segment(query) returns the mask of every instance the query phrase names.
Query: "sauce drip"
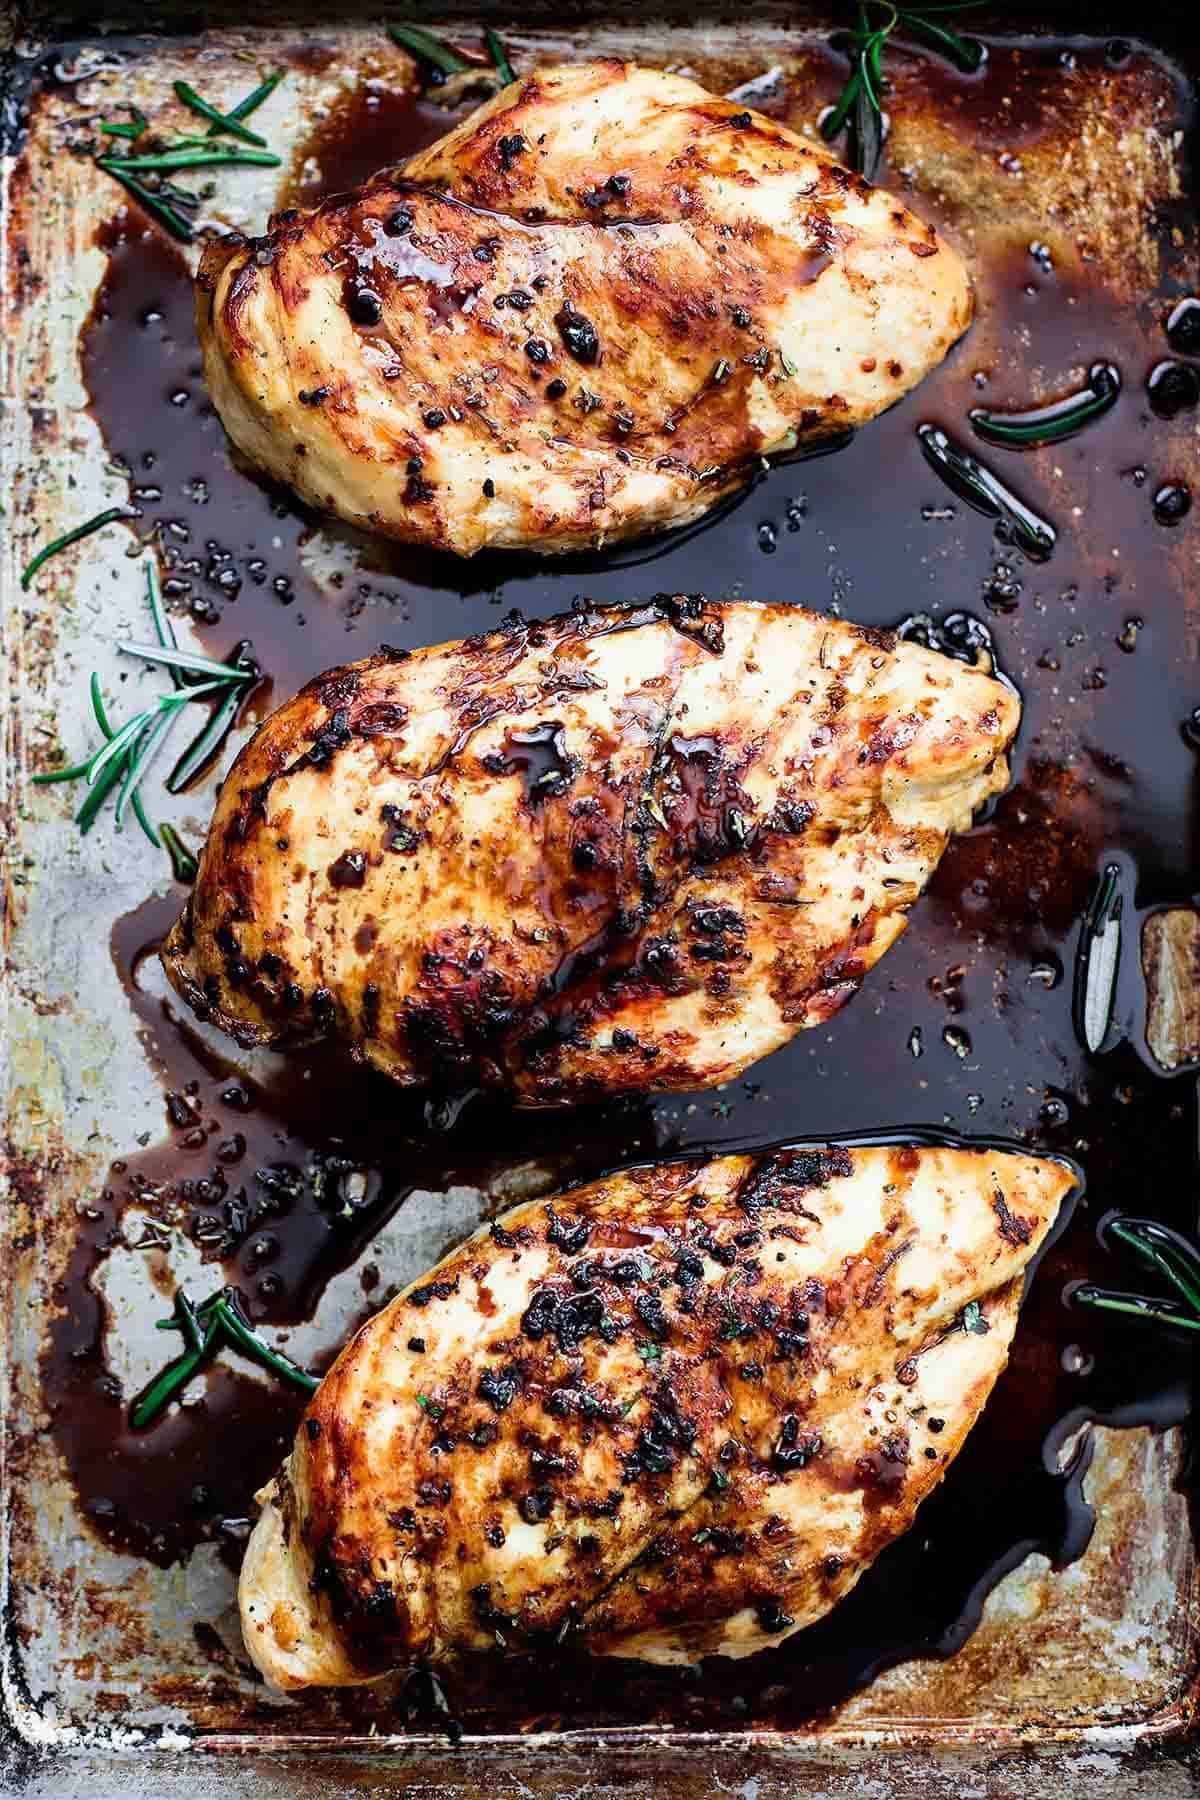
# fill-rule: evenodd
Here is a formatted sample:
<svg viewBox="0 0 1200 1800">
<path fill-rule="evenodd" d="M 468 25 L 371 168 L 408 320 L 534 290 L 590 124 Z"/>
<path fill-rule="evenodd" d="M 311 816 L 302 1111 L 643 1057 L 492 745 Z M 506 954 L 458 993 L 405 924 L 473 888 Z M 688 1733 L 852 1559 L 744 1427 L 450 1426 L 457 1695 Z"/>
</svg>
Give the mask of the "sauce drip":
<svg viewBox="0 0 1200 1800">
<path fill-rule="evenodd" d="M 882 1667 L 913 1655 L 950 1653 L 966 1639 L 994 1580 L 1036 1548 L 1060 1566 L 1082 1552 L 1092 1525 L 1082 1492 L 1087 1440 L 1059 1464 L 1057 1448 L 1084 1418 L 1165 1425 L 1187 1417 L 1192 1363 L 1186 1346 L 1063 1304 L 1068 1282 L 1133 1280 L 1096 1242 L 1094 1223 L 1114 1205 L 1194 1230 L 1195 1086 L 1158 1079 L 1132 1043 L 1088 1059 L 1072 1031 L 1070 980 L 1079 920 L 1097 871 L 1114 851 L 1125 859 L 1140 907 L 1186 898 L 1198 863 L 1195 667 L 1186 654 L 1182 581 L 1171 590 L 1163 540 L 1152 501 L 1179 466 L 1190 414 L 1146 420 L 1146 372 L 1190 351 L 1191 312 L 1175 312 L 1167 241 L 1162 302 L 1139 313 L 1050 245 L 983 241 L 974 266 L 981 303 L 974 330 L 921 389 L 830 458 L 771 469 L 742 501 L 703 528 L 601 558 L 480 555 L 469 563 L 358 539 L 235 470 L 199 381 L 186 270 L 174 250 L 122 213 L 102 236 L 109 263 L 83 343 L 83 372 L 109 451 L 126 459 L 147 518 L 160 522 L 169 599 L 196 619 L 214 652 L 249 636 L 282 701 L 318 670 L 391 644 L 407 648 L 488 629 L 511 606 L 545 617 L 583 593 L 598 602 L 700 590 L 831 608 L 881 629 L 900 624 L 957 655 L 995 654 L 1025 699 L 1012 788 L 985 819 L 951 844 L 905 935 L 851 1006 L 721 1091 L 626 1101 L 563 1114 L 514 1114 L 495 1098 L 411 1096 L 315 1050 L 254 1082 L 144 982 L 146 963 L 185 897 L 179 889 L 118 924 L 112 948 L 177 1120 L 165 1140 L 116 1163 L 80 1229 L 45 1370 L 46 1400 L 85 1512 L 107 1541 L 167 1563 L 205 1539 L 239 1547 L 254 1488 L 279 1461 L 302 1402 L 218 1366 L 201 1401 L 134 1439 L 104 1360 L 100 1303 L 90 1285 L 127 1210 L 150 1192 L 247 1298 L 254 1318 L 279 1327 L 311 1316 L 335 1273 L 360 1266 L 364 1316 L 383 1301 L 370 1244 L 416 1187 L 444 1188 L 528 1160 L 581 1180 L 618 1161 L 926 1123 L 1075 1155 L 1091 1184 L 1033 1283 L 1009 1368 L 941 1488 L 832 1614 L 775 1653 L 687 1672 L 579 1662 L 564 1650 L 502 1673 L 485 1657 L 456 1674 L 451 1704 L 471 1730 L 650 1723 L 791 1725 L 833 1706 Z M 1027 339 L 1062 381 L 1102 356 L 1124 375 L 1120 400 L 1076 441 L 1021 455 L 1021 492 L 1059 531 L 1050 562 L 1032 563 L 943 487 L 922 456 L 915 429 L 924 421 L 963 438 L 970 408 L 1027 405 L 1025 365 L 1012 346 Z M 368 86 L 320 126 L 282 198 L 311 203 L 439 134 L 448 121 L 428 103 Z M 1104 64 L 1103 45 L 1026 46 L 1020 82 L 1001 46 L 977 80 L 924 64 L 939 91 L 1010 145 L 1036 126 L 1065 56 Z M 347 1723 L 397 1719 L 388 1686 L 313 1702 Z M 532 772 L 553 752 L 553 739 L 520 747 Z"/>
</svg>

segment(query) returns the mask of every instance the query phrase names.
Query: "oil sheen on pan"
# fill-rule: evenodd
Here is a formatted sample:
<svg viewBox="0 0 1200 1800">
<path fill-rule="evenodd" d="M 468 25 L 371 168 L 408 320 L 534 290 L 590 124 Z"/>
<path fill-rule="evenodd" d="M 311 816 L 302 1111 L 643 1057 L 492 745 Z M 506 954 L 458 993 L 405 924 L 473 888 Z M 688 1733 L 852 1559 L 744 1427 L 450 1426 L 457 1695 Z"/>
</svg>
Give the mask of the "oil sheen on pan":
<svg viewBox="0 0 1200 1800">
<path fill-rule="evenodd" d="M 291 1440 L 304 1400 L 217 1366 L 203 1404 L 133 1433 L 124 1398 L 106 1386 L 102 1305 L 91 1285 L 125 1209 L 154 1187 L 163 1219 L 185 1230 L 268 1328 L 312 1317 L 336 1272 L 359 1269 L 365 1320 L 379 1305 L 370 1241 L 415 1187 L 487 1179 L 515 1162 L 542 1161 L 563 1181 L 589 1179 L 619 1160 L 930 1127 L 1076 1158 L 1088 1174 L 1087 1194 L 1042 1260 L 1004 1377 L 917 1531 L 893 1543 L 832 1614 L 753 1662 L 682 1671 L 590 1662 L 565 1647 L 498 1681 L 491 1659 L 468 1660 L 453 1685 L 454 1714 L 476 1731 L 659 1722 L 791 1726 L 826 1712 L 885 1665 L 960 1647 L 996 1578 L 1034 1548 L 1060 1567 L 1085 1551 L 1092 1523 L 1082 1491 L 1087 1445 L 1060 1466 L 1055 1447 L 1085 1417 L 1172 1424 L 1188 1416 L 1190 1361 L 1182 1341 L 1063 1303 L 1070 1282 L 1122 1285 L 1094 1225 L 1117 1205 L 1191 1231 L 1194 1209 L 1176 1171 L 1193 1166 L 1195 1125 L 1192 1084 L 1161 1080 L 1131 1041 L 1089 1055 L 1073 1024 L 1071 978 L 1080 921 L 1106 862 L 1121 870 L 1127 930 L 1137 907 L 1186 901 L 1195 865 L 1194 669 L 1184 652 L 1182 557 L 1194 528 L 1183 500 L 1194 479 L 1194 347 L 1175 314 L 1190 271 L 1162 219 L 1162 269 L 1140 289 L 1119 257 L 1027 212 L 997 223 L 1019 152 L 1036 168 L 1040 118 L 1075 81 L 1116 82 L 1125 69 L 1111 45 L 995 45 L 977 77 L 907 52 L 895 60 L 897 130 L 878 177 L 909 201 L 902 108 L 918 86 L 984 163 L 914 202 L 965 254 L 978 297 L 973 329 L 921 389 L 829 457 L 772 468 L 740 503 L 691 535 L 553 563 L 484 551 L 467 564 L 432 550 L 368 545 L 339 588 L 318 586 L 310 549 L 326 528 L 283 491 L 259 485 L 232 462 L 200 379 L 187 263 L 167 238 L 117 197 L 101 239 L 108 263 L 81 346 L 83 376 L 110 455 L 126 460 L 145 520 L 160 520 L 165 598 L 218 657 L 248 638 L 268 679 L 253 704 L 281 703 L 319 671 L 392 645 L 401 650 L 493 628 L 507 608 L 546 618 L 582 595 L 603 602 L 690 591 L 805 604 L 993 662 L 1020 690 L 1024 712 L 1011 789 L 972 831 L 951 843 L 899 947 L 828 1031 L 807 1032 L 725 1089 L 691 1096 L 627 1097 L 560 1114 L 515 1114 L 492 1094 L 431 1105 L 321 1051 L 300 1052 L 270 1084 L 254 1084 L 151 987 L 145 970 L 185 899 L 182 888 L 119 922 L 111 947 L 134 1011 L 152 1036 L 166 1096 L 166 1136 L 118 1160 L 79 1229 L 43 1370 L 53 1428 L 92 1528 L 118 1549 L 167 1565 L 214 1541 L 236 1567 L 257 1487 L 273 1473 Z M 315 202 L 438 136 L 446 121 L 432 100 L 356 95 L 313 138 L 321 183 L 301 158 L 279 201 Z M 972 408 L 1012 414 L 1080 387 L 1097 362 L 1120 372 L 1117 400 L 1077 438 L 1010 456 L 971 434 Z M 988 463 L 1057 534 L 1047 561 L 941 481 L 916 438 L 928 423 Z M 793 124 L 816 116 L 845 79 L 845 62 L 819 55 L 757 104 Z M 334 1717 L 396 1723 L 394 1690 L 339 1695 Z M 981 1510 L 973 1496 L 1004 1491 L 1005 1505 Z"/>
</svg>

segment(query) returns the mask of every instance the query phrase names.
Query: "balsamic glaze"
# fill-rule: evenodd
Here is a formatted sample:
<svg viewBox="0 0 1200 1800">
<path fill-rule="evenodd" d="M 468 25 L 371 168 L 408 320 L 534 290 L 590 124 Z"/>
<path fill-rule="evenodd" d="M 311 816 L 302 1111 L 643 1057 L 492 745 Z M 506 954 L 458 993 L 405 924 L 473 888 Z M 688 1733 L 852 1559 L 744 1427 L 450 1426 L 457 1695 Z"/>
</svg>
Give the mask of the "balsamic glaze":
<svg viewBox="0 0 1200 1800">
<path fill-rule="evenodd" d="M 198 379 L 188 280 L 176 252 L 124 213 L 103 236 L 110 261 L 83 344 L 85 378 L 110 451 L 127 459 L 146 517 L 159 522 L 171 604 L 192 611 L 212 651 L 249 636 L 281 701 L 318 670 L 389 644 L 410 647 L 489 628 L 512 605 L 543 617 L 583 594 L 600 601 L 696 590 L 835 608 L 868 625 L 912 627 L 957 655 L 994 651 L 1026 702 L 1011 789 L 975 829 L 952 842 L 905 935 L 846 1011 L 718 1092 L 622 1102 L 565 1114 L 515 1114 L 494 1098 L 410 1096 L 322 1051 L 297 1054 L 283 1075 L 256 1087 L 137 979 L 184 897 L 177 889 L 118 924 L 112 949 L 171 1101 L 169 1138 L 116 1164 L 81 1227 L 45 1372 L 47 1406 L 89 1519 L 107 1541 L 167 1563 L 207 1538 L 238 1546 L 254 1487 L 276 1464 L 303 1402 L 214 1368 L 202 1401 L 133 1438 L 102 1354 L 100 1304 L 88 1286 L 128 1205 L 161 1187 L 160 1210 L 192 1233 L 260 1319 L 279 1326 L 312 1315 L 333 1272 L 361 1263 L 364 1316 L 382 1302 L 370 1241 L 414 1186 L 481 1178 L 518 1160 L 539 1159 L 571 1181 L 622 1160 L 844 1134 L 919 1121 L 1078 1157 L 1090 1189 L 1047 1254 L 1031 1290 L 1009 1368 L 942 1487 L 833 1614 L 774 1653 L 685 1672 L 579 1662 L 568 1651 L 503 1673 L 481 1658 L 456 1676 L 454 1710 L 475 1730 L 639 1722 L 792 1724 L 830 1707 L 888 1663 L 961 1645 L 995 1579 L 1037 1548 L 1060 1567 L 1084 1549 L 1091 1525 L 1082 1494 L 1086 1437 L 1060 1470 L 1057 1450 L 1087 1417 L 1164 1425 L 1187 1417 L 1193 1361 L 1188 1346 L 1063 1304 L 1069 1282 L 1126 1278 L 1096 1241 L 1095 1220 L 1116 1205 L 1194 1230 L 1195 1086 L 1159 1080 L 1131 1043 L 1089 1059 L 1072 1031 L 1069 981 L 1079 917 L 1099 866 L 1119 853 L 1140 907 L 1185 897 L 1197 866 L 1195 681 L 1169 570 L 1161 531 L 1151 498 L 1172 481 L 1191 418 L 1153 419 L 1142 382 L 1167 353 L 1190 354 L 1191 313 L 1173 309 L 1169 242 L 1162 294 L 1142 318 L 1044 243 L 977 256 L 980 314 L 971 333 L 921 389 L 828 459 L 775 469 L 706 527 L 608 559 L 488 555 L 466 562 L 356 539 L 234 469 Z M 1021 453 L 1021 489 L 1059 531 L 1051 562 L 1034 565 L 946 492 L 923 460 L 915 429 L 924 421 L 961 436 L 970 407 L 1027 405 L 1024 363 L 1012 344 L 1027 333 L 1039 363 L 1062 377 L 1104 358 L 1125 377 L 1119 403 L 1072 443 Z M 315 134 L 320 182 L 300 162 L 285 199 L 312 201 L 437 136 L 447 119 L 428 104 L 369 86 Z M 930 79 L 1008 144 L 1033 131 L 1064 56 L 1104 60 L 1103 45 L 1027 49 L 1018 82 L 1002 49 L 970 80 L 930 63 Z M 339 1719 L 395 1718 L 387 1687 L 320 1701 Z M 534 779 L 559 778 L 552 737 L 519 748 Z"/>
</svg>

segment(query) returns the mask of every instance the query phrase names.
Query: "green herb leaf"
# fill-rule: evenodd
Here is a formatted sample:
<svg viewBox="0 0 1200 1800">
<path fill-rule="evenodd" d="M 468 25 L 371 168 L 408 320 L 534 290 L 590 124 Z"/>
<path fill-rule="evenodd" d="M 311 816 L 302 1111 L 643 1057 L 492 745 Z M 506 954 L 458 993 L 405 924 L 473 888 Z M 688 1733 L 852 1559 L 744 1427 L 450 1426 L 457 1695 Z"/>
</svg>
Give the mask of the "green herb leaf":
<svg viewBox="0 0 1200 1800">
<path fill-rule="evenodd" d="M 985 47 L 977 40 L 963 38 L 948 28 L 935 23 L 922 11 L 903 11 L 900 16 L 905 30 L 943 53 L 948 59 L 965 72 L 973 73 L 980 68 L 986 56 Z"/>
<path fill-rule="evenodd" d="M 198 875 L 198 860 L 182 839 L 174 826 L 165 821 L 159 829 L 162 843 L 170 859 L 174 880 L 190 886 Z"/>
<path fill-rule="evenodd" d="M 262 105 L 284 78 L 285 71 L 276 71 L 228 111 L 224 116 L 228 121 L 241 121 L 250 116 Z M 210 127 L 209 136 L 218 135 L 221 128 L 215 124 Z"/>
<path fill-rule="evenodd" d="M 183 1289 L 177 1291 L 171 1318 L 159 1322 L 159 1329 L 180 1329 L 187 1347 L 183 1355 L 167 1366 L 143 1391 L 131 1408 L 130 1423 L 133 1429 L 145 1429 L 223 1346 L 235 1347 L 285 1381 L 311 1395 L 320 1382 L 265 1342 L 246 1317 L 239 1290 L 228 1286 L 205 1300 L 198 1309 L 193 1306 Z"/>
<path fill-rule="evenodd" d="M 188 221 L 171 205 L 159 197 L 134 177 L 121 171 L 116 165 L 103 158 L 97 158 L 97 165 L 108 173 L 133 196 L 144 209 L 161 223 L 172 237 L 185 244 L 191 244 L 194 240 L 194 234 Z"/>
<path fill-rule="evenodd" d="M 196 146 L 189 143 L 146 155 L 123 158 L 107 156 L 97 158 L 97 164 L 107 172 L 118 175 L 161 172 L 213 166 L 250 166 L 279 167 L 282 159 L 270 151 L 249 148 L 215 147 L 202 140 Z"/>
<path fill-rule="evenodd" d="M 462 73 L 472 66 L 457 52 L 431 33 L 419 27 L 406 25 L 388 25 L 388 33 L 397 44 L 444 75 Z"/>
<path fill-rule="evenodd" d="M 148 127 L 148 120 L 138 107 L 131 105 L 128 109 L 131 115 L 130 122 L 118 122 L 106 121 L 101 123 L 100 130 L 104 134 L 132 140 L 140 136 Z"/>
<path fill-rule="evenodd" d="M 660 1361 L 662 1357 L 662 1349 L 660 1345 L 651 1341 L 643 1341 L 638 1343 L 636 1347 L 638 1356 L 646 1363 L 652 1363 Z"/>
<path fill-rule="evenodd" d="M 174 83 L 174 90 L 178 99 L 187 107 L 209 121 L 211 127 L 209 136 L 229 134 L 248 144 L 262 148 L 266 148 L 266 140 L 230 114 L 225 114 L 202 97 L 186 81 L 178 80 Z"/>
<path fill-rule="evenodd" d="M 489 28 L 484 33 L 485 44 L 503 84 L 507 86 L 516 79 L 514 72 L 498 36 L 493 29 Z"/>
<path fill-rule="evenodd" d="M 86 835 L 109 794 L 119 785 L 115 818 L 119 830 L 130 809 L 151 844 L 166 847 L 176 879 L 192 881 L 197 871 L 196 859 L 171 827 L 163 826 L 161 836 L 147 815 L 138 789 L 165 743 L 179 711 L 192 701 L 222 696 L 221 704 L 185 751 L 171 776 L 179 788 L 218 751 L 248 691 L 244 684 L 260 677 L 248 641 L 240 645 L 233 662 L 223 663 L 179 648 L 161 599 L 153 565 L 147 565 L 147 598 L 158 642 L 154 645 L 119 644 L 117 649 L 169 667 L 176 686 L 114 731 L 106 712 L 98 675 L 94 672 L 89 683 L 92 709 L 104 743 L 85 761 L 33 777 L 39 785 L 80 778 L 88 783 L 88 791 L 74 821 Z"/>
<path fill-rule="evenodd" d="M 1089 370 L 1089 385 L 1077 393 L 1043 407 L 1005 414 L 984 409 L 973 409 L 969 415 L 973 429 L 985 441 L 995 446 L 1020 450 L 1039 447 L 1072 438 L 1093 421 L 1107 413 L 1115 405 L 1121 390 L 1121 378 L 1115 367 L 1107 363 L 1097 363 Z"/>
<path fill-rule="evenodd" d="M 819 127 L 827 142 L 849 129 L 848 161 L 869 180 L 874 176 L 882 155 L 883 127 L 883 51 L 892 33 L 900 26 L 968 72 L 976 70 L 986 57 L 985 47 L 974 39 L 964 39 L 948 27 L 935 23 L 935 15 L 948 15 L 971 9 L 982 0 L 902 8 L 886 0 L 862 0 L 857 9 L 858 29 L 844 35 L 842 42 L 850 51 L 851 71 L 839 97 Z M 873 25 L 872 16 L 881 21 Z"/>
<path fill-rule="evenodd" d="M 1104 1229 L 1103 1235 L 1132 1250 L 1152 1269 L 1163 1275 L 1176 1290 L 1186 1305 L 1191 1307 L 1200 1319 L 1200 1251 L 1180 1234 L 1154 1220 L 1134 1217 L 1119 1217 L 1109 1221 Z"/>
<path fill-rule="evenodd" d="M 244 1313 L 240 1294 L 236 1287 L 226 1287 L 210 1304 L 219 1320 L 226 1340 L 281 1379 L 311 1395 L 321 1383 L 283 1353 L 266 1344 Z"/>
<path fill-rule="evenodd" d="M 193 779 L 215 758 L 236 722 L 245 695 L 241 690 L 234 688 L 220 703 L 213 712 L 209 720 L 182 753 L 167 778 L 165 785 L 168 792 L 175 795 L 184 791 Z"/>
<path fill-rule="evenodd" d="M 1173 1301 L 1166 1299 L 1154 1299 L 1137 1294 L 1107 1289 L 1090 1284 L 1082 1284 L 1071 1292 L 1072 1303 L 1134 1317 L 1170 1328 L 1188 1331 L 1200 1331 L 1200 1317 Z"/>
<path fill-rule="evenodd" d="M 974 1335 L 984 1335 L 990 1330 L 990 1326 L 982 1313 L 979 1302 L 973 1300 L 963 1308 L 962 1317 L 963 1330 Z"/>
<path fill-rule="evenodd" d="M 1109 1289 L 1089 1283 L 1080 1284 L 1070 1292 L 1071 1303 L 1120 1314 L 1185 1332 L 1200 1332 L 1200 1248 L 1191 1239 L 1156 1220 L 1119 1214 L 1101 1222 L 1101 1241 L 1133 1253 L 1148 1269 L 1165 1279 L 1179 1298 L 1165 1298 Z"/>
<path fill-rule="evenodd" d="M 75 817 L 75 822 L 82 835 L 86 835 L 94 822 L 106 799 L 121 777 L 121 764 L 117 762 L 109 765 L 102 779 L 91 786 Z"/>
<path fill-rule="evenodd" d="M 204 656 L 199 653 L 180 649 L 174 644 L 149 645 L 122 642 L 115 645 L 119 652 L 182 670 L 210 675 L 224 680 L 236 682 L 250 681 L 255 678 L 255 671 Z"/>
<path fill-rule="evenodd" d="M 94 533 L 112 522 L 129 519 L 136 516 L 132 509 L 126 506 L 115 506 L 106 509 L 74 528 L 62 534 L 38 551 L 26 566 L 20 578 L 20 584 L 23 591 L 27 591 L 33 578 L 47 561 L 62 550 Z"/>
<path fill-rule="evenodd" d="M 126 759 L 127 765 L 115 809 L 115 822 L 118 829 L 122 826 L 125 809 L 162 747 L 175 721 L 175 712 L 164 709 L 140 734 L 133 748 L 132 754 Z"/>
<path fill-rule="evenodd" d="M 1003 522 L 1013 540 L 1032 561 L 1047 561 L 1052 554 L 1058 537 L 1055 528 L 1037 514 L 984 465 L 940 429 L 929 423 L 918 427 L 918 439 L 926 459 L 950 489 L 984 516 Z"/>
</svg>

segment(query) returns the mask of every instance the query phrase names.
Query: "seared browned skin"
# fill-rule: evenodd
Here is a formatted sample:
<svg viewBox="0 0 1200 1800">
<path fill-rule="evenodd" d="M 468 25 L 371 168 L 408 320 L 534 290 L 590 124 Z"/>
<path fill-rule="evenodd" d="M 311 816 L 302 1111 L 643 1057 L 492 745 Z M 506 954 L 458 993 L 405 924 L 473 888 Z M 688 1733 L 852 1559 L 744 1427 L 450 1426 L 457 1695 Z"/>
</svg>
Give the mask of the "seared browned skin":
<svg viewBox="0 0 1200 1800">
<path fill-rule="evenodd" d="M 163 951 L 169 978 L 195 1009 L 248 1045 L 331 1035 L 402 1083 L 507 1084 L 527 1103 L 552 1104 L 629 1089 L 687 1089 L 721 1082 L 843 1005 L 897 935 L 952 832 L 1004 784 L 1019 702 L 1004 684 L 933 652 L 800 609 L 669 598 L 638 609 L 586 610 L 393 659 L 383 655 L 321 676 L 269 718 L 224 780 L 192 899 Z"/>
<path fill-rule="evenodd" d="M 354 193 L 335 196 L 311 212 L 279 215 L 265 239 L 211 242 L 198 277 L 198 325 L 210 394 L 235 444 L 307 500 L 363 527 L 470 555 L 486 544 L 569 551 L 692 520 L 741 483 L 764 456 L 834 435 L 871 419 L 920 380 L 968 326 L 972 301 L 964 265 L 927 224 L 788 130 L 681 77 L 614 61 L 542 70 L 513 84 L 437 145 Z"/>
<path fill-rule="evenodd" d="M 556 1198 L 525 1204 L 475 1235 L 358 1332 L 317 1392 L 284 1469 L 268 1488 L 242 1570 L 240 1597 L 245 1642 L 261 1670 L 280 1687 L 359 1682 L 418 1657 L 442 1658 L 496 1644 L 513 1650 L 574 1630 L 594 1652 L 669 1661 L 755 1652 L 814 1621 L 850 1588 L 943 1476 L 1007 1360 L 1025 1270 L 1074 1180 L 1056 1162 L 989 1150 L 808 1147 L 637 1169 Z"/>
</svg>

